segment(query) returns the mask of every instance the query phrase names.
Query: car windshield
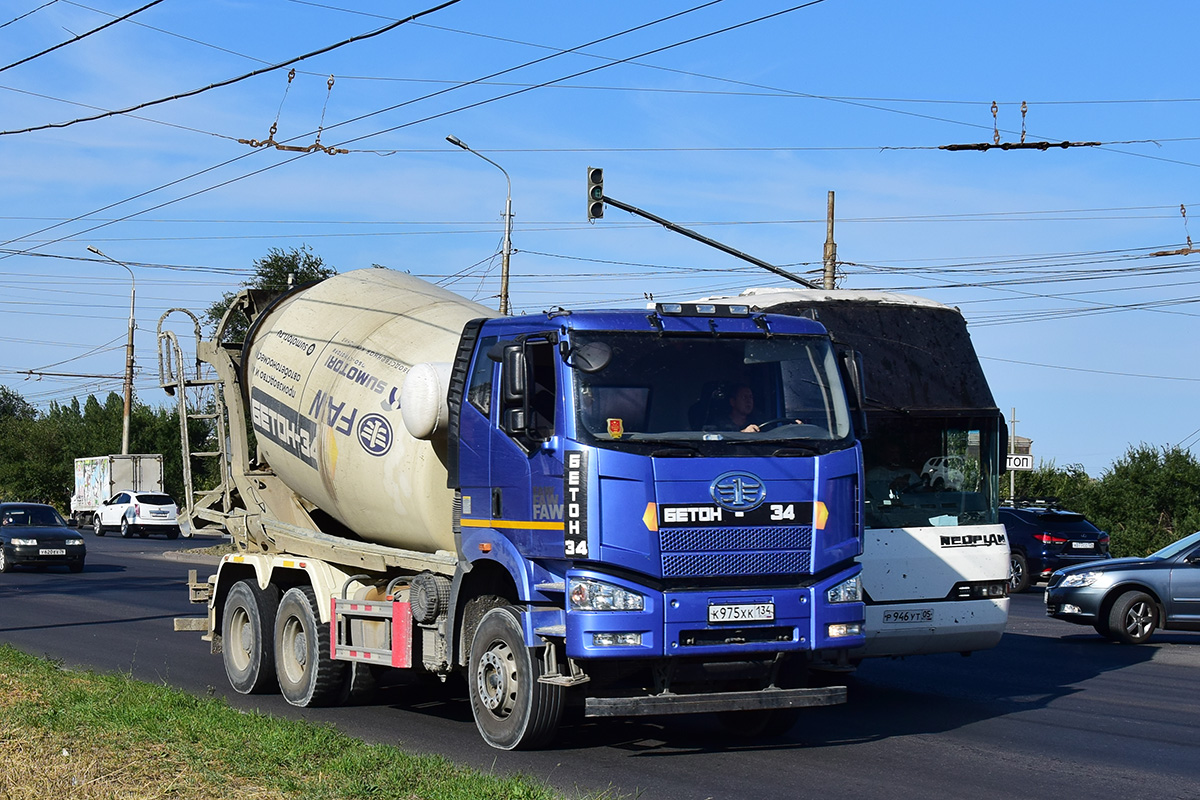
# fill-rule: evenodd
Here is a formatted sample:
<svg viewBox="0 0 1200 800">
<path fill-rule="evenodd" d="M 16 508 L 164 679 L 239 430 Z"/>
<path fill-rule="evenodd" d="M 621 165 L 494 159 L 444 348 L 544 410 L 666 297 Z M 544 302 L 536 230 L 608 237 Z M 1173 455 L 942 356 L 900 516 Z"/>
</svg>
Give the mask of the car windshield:
<svg viewBox="0 0 1200 800">
<path fill-rule="evenodd" d="M 36 506 L 5 507 L 0 515 L 0 524 L 7 526 L 62 527 L 66 524 L 53 508 Z"/>
<path fill-rule="evenodd" d="M 1197 544 L 1200 544 L 1200 532 L 1196 532 L 1167 546 L 1152 554 L 1148 557 L 1158 559 L 1168 559 L 1173 557 Z"/>
<path fill-rule="evenodd" d="M 828 338 L 813 335 L 735 336 L 676 336 L 653 333 L 607 332 L 576 332 L 571 341 L 573 353 L 592 347 L 611 352 L 611 358 L 595 371 L 574 370 L 577 436 L 613 449 L 636 442 L 722 442 L 823 443 L 841 442 L 851 435 L 849 411 L 834 354 Z"/>
</svg>

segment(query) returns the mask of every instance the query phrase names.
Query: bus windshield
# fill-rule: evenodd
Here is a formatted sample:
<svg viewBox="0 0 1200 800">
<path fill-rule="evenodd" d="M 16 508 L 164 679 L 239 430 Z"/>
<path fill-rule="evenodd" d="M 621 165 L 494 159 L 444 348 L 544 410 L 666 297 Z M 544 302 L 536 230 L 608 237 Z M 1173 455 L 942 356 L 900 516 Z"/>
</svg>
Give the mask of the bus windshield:
<svg viewBox="0 0 1200 800">
<path fill-rule="evenodd" d="M 871 529 L 992 524 L 997 522 L 998 474 L 1000 453 L 999 416 L 979 417 L 914 416 L 892 418 L 871 417 L 870 437 L 863 442 L 865 490 L 866 527 Z"/>
</svg>

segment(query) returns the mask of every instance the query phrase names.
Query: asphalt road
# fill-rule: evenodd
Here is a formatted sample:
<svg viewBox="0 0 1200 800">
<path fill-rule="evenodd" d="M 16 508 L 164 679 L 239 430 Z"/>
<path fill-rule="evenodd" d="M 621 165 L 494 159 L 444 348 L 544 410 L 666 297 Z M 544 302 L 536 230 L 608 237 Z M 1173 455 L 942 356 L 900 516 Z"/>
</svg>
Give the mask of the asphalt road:
<svg viewBox="0 0 1200 800">
<path fill-rule="evenodd" d="M 0 641 L 77 666 L 125 672 L 137 678 L 225 697 L 235 707 L 331 723 L 359 738 L 442 755 L 488 772 L 519 772 L 548 781 L 565 792 L 610 790 L 610 797 L 673 798 L 913 798 L 1198 798 L 1200 787 L 1200 634 L 1157 633 L 1148 646 L 1130 647 L 1108 643 L 1089 629 L 1045 618 L 1038 591 L 1014 597 L 1008 630 L 998 648 L 965 658 L 955 654 L 866 663 L 851 679 L 848 705 L 810 710 L 787 736 L 753 743 L 731 740 L 711 717 L 593 721 L 575 718 L 565 724 L 553 750 L 507 754 L 484 746 L 474 728 L 462 684 L 419 681 L 385 690 L 372 704 L 340 709 L 295 709 L 276 696 L 242 697 L 228 687 L 220 661 L 196 633 L 173 633 L 172 618 L 202 613 L 187 602 L 186 570 L 205 566 L 166 558 L 163 553 L 209 542 L 202 540 L 96 538 L 87 532 L 88 560 L 84 573 L 16 571 L 0 576 Z"/>
</svg>

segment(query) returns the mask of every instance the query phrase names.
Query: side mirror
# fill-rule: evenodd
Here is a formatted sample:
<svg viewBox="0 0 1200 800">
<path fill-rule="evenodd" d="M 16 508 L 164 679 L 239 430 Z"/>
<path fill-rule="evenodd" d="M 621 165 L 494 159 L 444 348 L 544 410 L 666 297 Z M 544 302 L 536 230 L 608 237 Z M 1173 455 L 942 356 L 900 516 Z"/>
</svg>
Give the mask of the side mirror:
<svg viewBox="0 0 1200 800">
<path fill-rule="evenodd" d="M 868 437 L 868 428 L 865 411 L 865 393 L 864 376 L 861 353 L 853 350 L 844 350 L 839 353 L 838 367 L 847 391 L 847 396 L 850 403 L 855 433 L 860 440 Z"/>
<path fill-rule="evenodd" d="M 503 401 L 506 405 L 511 404 L 523 404 L 528 394 L 526 361 L 524 350 L 520 344 L 511 344 L 504 348 L 502 356 L 502 381 Z"/>
</svg>

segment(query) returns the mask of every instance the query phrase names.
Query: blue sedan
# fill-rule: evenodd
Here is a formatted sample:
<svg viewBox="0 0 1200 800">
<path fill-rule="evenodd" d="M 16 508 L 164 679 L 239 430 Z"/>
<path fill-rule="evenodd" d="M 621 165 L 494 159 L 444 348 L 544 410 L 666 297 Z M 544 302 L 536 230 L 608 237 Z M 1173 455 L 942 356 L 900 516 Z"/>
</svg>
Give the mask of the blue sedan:
<svg viewBox="0 0 1200 800">
<path fill-rule="evenodd" d="M 1156 629 L 1200 631 L 1200 531 L 1175 542 L 1144 558 L 1124 558 L 1078 565 L 1060 569 L 1051 575 L 1045 597 L 1048 615 L 1065 621 L 1091 625 L 1103 636 L 1122 643 L 1139 644 L 1146 642 Z"/>
</svg>

